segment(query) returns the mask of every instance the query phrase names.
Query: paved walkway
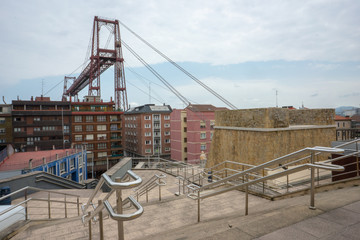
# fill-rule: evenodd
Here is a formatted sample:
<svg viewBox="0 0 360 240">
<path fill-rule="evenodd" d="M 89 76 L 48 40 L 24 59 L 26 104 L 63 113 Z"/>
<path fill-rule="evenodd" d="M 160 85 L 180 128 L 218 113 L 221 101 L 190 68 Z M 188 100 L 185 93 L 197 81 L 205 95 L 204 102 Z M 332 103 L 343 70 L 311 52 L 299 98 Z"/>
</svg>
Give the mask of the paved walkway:
<svg viewBox="0 0 360 240">
<path fill-rule="evenodd" d="M 310 199 L 309 195 L 274 201 L 267 200 L 249 195 L 249 215 L 244 217 L 244 205 L 245 197 L 243 192 L 233 191 L 201 201 L 201 222 L 197 224 L 197 202 L 183 196 L 177 197 L 173 194 L 178 191 L 177 179 L 168 175 L 166 179 L 167 185 L 161 188 L 162 202 L 158 201 L 158 189 L 154 189 L 149 195 L 149 200 L 147 204 L 144 195 L 139 200 L 144 208 L 144 213 L 140 218 L 124 223 L 125 239 L 129 240 L 152 239 L 156 240 L 167 239 L 187 240 L 194 239 L 309 239 L 353 239 L 359 239 L 360 209 L 360 187 L 358 186 L 335 190 L 316 194 L 316 210 L 309 210 L 308 205 Z M 89 239 L 88 226 L 84 226 L 79 219 L 65 219 L 60 222 L 35 225 L 30 227 L 17 235 L 12 239 Z M 105 239 L 117 239 L 117 222 L 107 217 L 104 221 Z M 98 223 L 92 223 L 93 239 L 99 239 L 99 228 Z M 139 171 L 137 173 L 145 179 L 157 172 Z M 123 192 L 123 198 L 127 197 L 132 191 L 128 190 Z M 109 199 L 112 205 L 116 205 L 114 196 Z M 58 211 L 63 212 L 62 206 Z"/>
<path fill-rule="evenodd" d="M 313 240 L 317 239 L 328 240 L 339 240 L 344 239 L 348 240 L 351 239 L 356 240 L 360 239 L 360 201 L 336 209 L 289 226 L 265 235 L 256 239 L 261 240 L 275 240 L 302 239 Z"/>
</svg>

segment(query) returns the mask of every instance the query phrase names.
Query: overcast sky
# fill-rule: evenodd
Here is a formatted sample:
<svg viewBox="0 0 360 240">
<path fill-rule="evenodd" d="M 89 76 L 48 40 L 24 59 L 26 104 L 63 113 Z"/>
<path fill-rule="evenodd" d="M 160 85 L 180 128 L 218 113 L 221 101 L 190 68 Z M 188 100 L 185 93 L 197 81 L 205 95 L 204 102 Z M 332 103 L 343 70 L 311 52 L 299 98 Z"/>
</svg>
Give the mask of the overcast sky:
<svg viewBox="0 0 360 240">
<path fill-rule="evenodd" d="M 312 108 L 347 106 L 360 106 L 360 1 L 354 0 L 271 1 L 208 0 L 204 1 L 128 0 L 106 1 L 34 1 L 19 0 L 15 1 L 2 1 L 0 11 L 0 87 L 0 93 L 8 103 L 18 98 L 26 100 L 43 93 L 55 100 L 59 100 L 62 93 L 64 76 L 71 73 L 84 63 L 91 33 L 94 16 L 100 16 L 120 20 L 141 36 L 239 108 L 272 107 L 276 105 L 276 91 L 278 91 L 278 105 L 306 106 Z M 134 106 L 151 102 L 156 104 L 165 103 L 177 108 L 183 107 L 182 103 L 167 90 L 163 88 L 158 80 L 144 69 L 127 50 L 123 49 L 125 61 L 125 71 L 129 104 Z M 120 27 L 122 39 L 149 63 L 182 94 L 193 103 L 208 103 L 219 107 L 225 105 L 174 68 L 136 39 L 124 28 Z M 113 70 L 109 69 L 101 78 L 102 98 L 107 101 L 113 95 Z M 89 88 L 85 88 L 80 95 L 86 95 Z M 74 72 L 73 76 L 78 76 L 81 69 Z"/>
</svg>

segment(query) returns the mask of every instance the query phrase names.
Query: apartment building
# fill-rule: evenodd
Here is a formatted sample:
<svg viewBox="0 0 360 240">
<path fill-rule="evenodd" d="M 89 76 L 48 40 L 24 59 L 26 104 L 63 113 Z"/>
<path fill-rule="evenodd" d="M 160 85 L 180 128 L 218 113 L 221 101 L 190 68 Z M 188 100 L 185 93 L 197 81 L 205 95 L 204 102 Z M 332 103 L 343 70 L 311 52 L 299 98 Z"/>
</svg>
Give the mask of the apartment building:
<svg viewBox="0 0 360 240">
<path fill-rule="evenodd" d="M 174 109 L 171 115 L 171 158 L 178 161 L 189 162 L 200 160 L 200 155 L 203 154 L 207 155 L 209 153 L 215 124 L 215 111 L 226 108 L 217 108 L 212 105 L 192 104 L 184 109 Z"/>
<path fill-rule="evenodd" d="M 121 116 L 124 112 L 115 111 L 115 104 L 113 101 L 107 102 L 103 102 L 100 97 L 92 96 L 86 96 L 83 101 L 73 102 L 71 104 L 72 116 L 71 141 L 75 148 L 81 149 L 81 145 L 86 145 L 88 153 L 88 172 L 89 176 L 98 177 L 109 168 L 117 163 L 123 155 L 122 138 L 122 125 Z"/>
<path fill-rule="evenodd" d="M 51 101 L 49 97 L 36 97 L 34 101 L 33 96 L 30 101 L 16 100 L 12 102 L 12 126 L 13 144 L 16 151 L 35 151 L 40 150 L 63 149 L 70 147 L 70 135 L 71 115 L 70 102 L 55 101 Z"/>
<path fill-rule="evenodd" d="M 124 143 L 125 143 L 124 147 L 127 156 L 138 156 L 142 157 L 149 156 L 158 156 L 164 158 L 170 157 L 171 150 L 170 133 L 171 135 L 170 126 L 170 114 L 172 111 L 171 107 L 167 105 L 156 106 L 155 104 L 146 104 L 148 105 L 139 106 L 131 109 L 125 112 L 123 117 L 124 125 L 123 135 L 125 139 Z"/>
<path fill-rule="evenodd" d="M 352 139 L 356 138 L 355 137 L 355 130 L 357 129 L 352 128 L 352 120 L 351 118 L 347 116 L 343 117 L 344 116 L 335 115 L 336 132 L 336 140 L 339 141 L 344 141 Z"/>
<path fill-rule="evenodd" d="M 11 109 L 12 109 L 11 105 L 7 104 L 0 104 L 0 151 L 3 149 L 5 149 L 7 145 L 8 144 L 12 143 L 12 131 L 13 133 L 12 124 Z"/>
</svg>

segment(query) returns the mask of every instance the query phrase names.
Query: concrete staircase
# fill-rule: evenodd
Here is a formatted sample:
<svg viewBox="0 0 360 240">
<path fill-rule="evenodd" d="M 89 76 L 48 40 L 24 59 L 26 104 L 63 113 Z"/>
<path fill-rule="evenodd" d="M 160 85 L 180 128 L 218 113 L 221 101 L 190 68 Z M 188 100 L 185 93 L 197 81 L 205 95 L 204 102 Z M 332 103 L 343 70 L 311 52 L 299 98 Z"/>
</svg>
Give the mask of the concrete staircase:
<svg viewBox="0 0 360 240">
<path fill-rule="evenodd" d="M 354 186 L 316 194 L 316 211 L 308 208 L 310 196 L 303 196 L 275 201 L 271 201 L 254 196 L 249 195 L 249 216 L 244 216 L 245 193 L 238 191 L 234 191 L 203 200 L 201 204 L 201 222 L 197 224 L 197 202 L 183 196 L 177 197 L 173 194 L 178 191 L 177 179 L 169 175 L 166 179 L 167 185 L 162 188 L 162 201 L 158 202 L 158 193 L 156 189 L 149 193 L 149 202 L 145 203 L 145 197 L 140 198 L 139 202 L 144 206 L 144 213 L 140 218 L 124 223 L 125 233 L 125 239 L 247 239 L 252 239 L 260 237 L 280 229 L 320 215 L 339 208 L 344 208 L 350 204 L 355 204 L 360 207 L 360 186 Z M 75 217 L 68 219 L 59 220 L 52 222 L 40 222 L 29 225 L 11 239 L 89 239 L 89 233 L 88 226 L 84 226 L 79 218 Z M 117 222 L 107 217 L 104 222 L 105 239 L 117 239 Z M 99 239 L 99 228 L 98 223 L 92 223 L 93 239 Z M 136 173 L 145 179 L 151 177 L 156 171 L 149 172 L 145 171 L 137 171 Z M 59 217 L 64 211 L 60 205 L 57 209 Z M 123 192 L 123 196 L 127 196 L 132 193 L 132 189 Z M 110 202 L 115 206 L 115 198 L 111 197 Z M 81 201 L 86 202 L 85 193 Z M 77 190 L 78 193 L 90 190 Z M 356 223 L 360 223 L 360 209 L 359 218 Z"/>
</svg>

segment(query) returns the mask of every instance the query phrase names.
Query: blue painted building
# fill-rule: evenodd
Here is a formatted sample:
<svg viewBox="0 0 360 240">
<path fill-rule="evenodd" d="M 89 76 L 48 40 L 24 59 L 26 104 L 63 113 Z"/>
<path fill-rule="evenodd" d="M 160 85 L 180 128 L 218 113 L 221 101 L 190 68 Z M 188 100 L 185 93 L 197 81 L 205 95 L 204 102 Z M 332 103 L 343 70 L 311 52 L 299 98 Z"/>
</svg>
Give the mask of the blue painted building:
<svg viewBox="0 0 360 240">
<path fill-rule="evenodd" d="M 22 174 L 34 171 L 42 171 L 71 180 L 81 183 L 87 179 L 87 156 L 86 151 L 76 152 L 72 153 L 67 156 L 66 155 L 61 157 L 56 160 L 40 165 L 30 168 L 22 170 Z"/>
</svg>

